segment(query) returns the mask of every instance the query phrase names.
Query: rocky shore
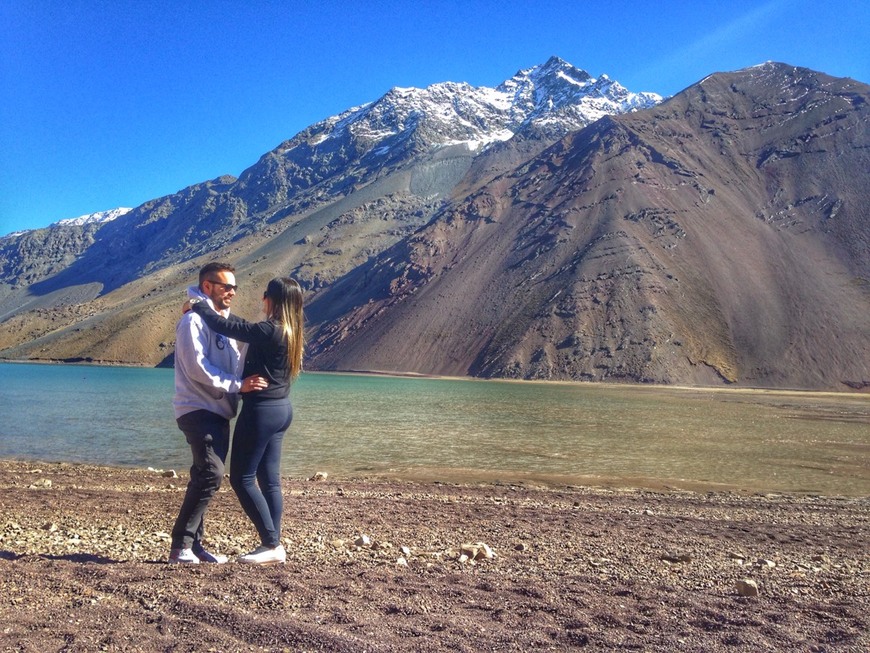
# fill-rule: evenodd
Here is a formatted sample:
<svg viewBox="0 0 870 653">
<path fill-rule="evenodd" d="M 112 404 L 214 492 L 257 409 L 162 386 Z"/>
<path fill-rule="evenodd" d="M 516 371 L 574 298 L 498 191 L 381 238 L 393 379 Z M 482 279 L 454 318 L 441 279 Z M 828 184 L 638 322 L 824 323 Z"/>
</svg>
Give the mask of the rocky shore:
<svg viewBox="0 0 870 653">
<path fill-rule="evenodd" d="M 181 500 L 187 473 L 60 464 L 0 461 L 0 651 L 527 651 L 531 650 L 742 651 L 870 651 L 870 499 L 513 485 L 419 484 L 378 479 L 285 479 L 285 566 L 220 565 L 172 566 L 165 564 L 171 525 Z M 213 550 L 234 557 L 256 546 L 255 534 L 226 484 L 211 509 L 207 542 Z"/>
</svg>

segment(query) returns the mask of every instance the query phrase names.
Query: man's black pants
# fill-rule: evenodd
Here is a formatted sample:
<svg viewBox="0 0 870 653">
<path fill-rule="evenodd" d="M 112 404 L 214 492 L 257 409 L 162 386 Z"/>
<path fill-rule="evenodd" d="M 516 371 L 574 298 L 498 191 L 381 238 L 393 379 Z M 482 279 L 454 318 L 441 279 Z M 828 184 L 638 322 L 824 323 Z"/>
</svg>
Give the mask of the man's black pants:
<svg viewBox="0 0 870 653">
<path fill-rule="evenodd" d="M 204 517 L 210 501 L 220 487 L 224 476 L 225 462 L 229 447 L 229 420 L 207 410 L 197 410 L 182 416 L 176 420 L 180 430 L 184 433 L 191 448 L 193 463 L 190 469 L 190 478 L 182 505 L 172 531 L 172 548 L 190 548 L 193 544 L 202 540 L 204 532 Z"/>
</svg>

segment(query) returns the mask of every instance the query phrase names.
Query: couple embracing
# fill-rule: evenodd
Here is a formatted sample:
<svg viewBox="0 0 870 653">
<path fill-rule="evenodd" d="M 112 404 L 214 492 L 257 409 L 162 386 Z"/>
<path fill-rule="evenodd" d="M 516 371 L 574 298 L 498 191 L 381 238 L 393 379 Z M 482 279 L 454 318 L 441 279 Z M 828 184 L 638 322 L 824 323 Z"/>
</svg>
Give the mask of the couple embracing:
<svg viewBox="0 0 870 653">
<path fill-rule="evenodd" d="M 233 434 L 229 481 L 243 508 L 257 530 L 262 545 L 237 560 L 242 563 L 263 564 L 283 563 L 287 557 L 279 536 L 284 502 L 281 490 L 280 461 L 283 436 L 293 417 L 289 396 L 290 384 L 301 371 L 304 345 L 302 291 L 295 279 L 272 278 L 263 295 L 264 321 L 249 322 L 229 313 L 237 288 L 233 266 L 213 261 L 200 270 L 198 286 L 188 290 L 190 308 L 179 321 L 176 330 L 174 409 L 177 423 L 189 443 L 193 459 L 188 486 L 173 531 L 169 563 L 227 562 L 226 556 L 211 553 L 203 547 L 204 515 L 223 478 L 230 441 L 230 420 L 235 416 L 240 396 L 243 404 Z"/>
</svg>

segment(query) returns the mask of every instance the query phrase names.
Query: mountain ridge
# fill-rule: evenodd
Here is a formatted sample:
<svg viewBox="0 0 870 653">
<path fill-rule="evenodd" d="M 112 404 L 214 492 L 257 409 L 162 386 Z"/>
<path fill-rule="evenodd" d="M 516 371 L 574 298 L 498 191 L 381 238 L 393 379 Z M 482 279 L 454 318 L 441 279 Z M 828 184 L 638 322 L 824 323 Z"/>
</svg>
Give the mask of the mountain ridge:
<svg viewBox="0 0 870 653">
<path fill-rule="evenodd" d="M 854 172 L 867 167 L 867 85 L 773 62 L 731 73 L 716 73 L 662 103 L 654 102 L 642 111 L 609 114 L 578 127 L 578 109 L 592 88 L 595 102 L 649 101 L 603 76 L 596 79 L 555 57 L 545 64 L 519 72 L 497 89 L 474 90 L 459 103 L 440 104 L 452 93 L 469 93 L 470 86 L 446 83 L 420 90 L 392 89 L 378 100 L 316 123 L 273 149 L 238 177 L 219 178 L 148 203 L 95 230 L 74 263 L 24 285 L 42 295 L 17 295 L 0 284 L 0 314 L 11 328 L 0 340 L 0 355 L 15 358 L 87 359 L 153 363 L 170 357 L 177 296 L 206 256 L 232 258 L 244 289 L 279 273 L 298 276 L 309 292 L 313 369 L 366 369 L 495 377 L 852 389 L 870 386 L 866 316 L 868 305 L 867 180 Z M 256 303 L 240 293 L 236 309 L 254 316 Z M 118 249 L 128 257 L 120 268 L 109 257 Z M 419 101 L 440 98 L 423 116 Z M 0 266 L 9 280 L 9 257 Z M 535 107 L 551 111 L 533 117 Z"/>
</svg>

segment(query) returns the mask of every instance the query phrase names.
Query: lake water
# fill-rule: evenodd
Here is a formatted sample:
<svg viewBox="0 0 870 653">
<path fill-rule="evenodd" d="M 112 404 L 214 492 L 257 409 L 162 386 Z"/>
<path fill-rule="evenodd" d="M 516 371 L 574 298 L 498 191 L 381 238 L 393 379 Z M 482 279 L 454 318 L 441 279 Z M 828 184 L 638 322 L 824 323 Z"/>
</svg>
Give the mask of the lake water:
<svg viewBox="0 0 870 653">
<path fill-rule="evenodd" d="M 686 389 L 637 386 L 511 382 L 305 373 L 293 389 L 294 420 L 284 444 L 283 474 L 303 478 L 322 470 L 336 477 L 385 476 L 424 480 L 507 482 L 725 489 L 857 496 L 870 495 L 870 396 L 858 394 Z M 190 462 L 189 449 L 172 416 L 173 370 L 0 363 L 0 457 L 39 461 L 69 461 L 178 470 L 184 477 Z"/>
</svg>

